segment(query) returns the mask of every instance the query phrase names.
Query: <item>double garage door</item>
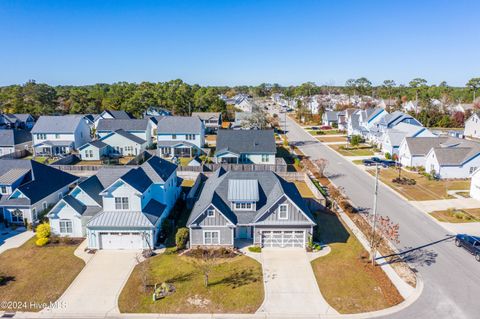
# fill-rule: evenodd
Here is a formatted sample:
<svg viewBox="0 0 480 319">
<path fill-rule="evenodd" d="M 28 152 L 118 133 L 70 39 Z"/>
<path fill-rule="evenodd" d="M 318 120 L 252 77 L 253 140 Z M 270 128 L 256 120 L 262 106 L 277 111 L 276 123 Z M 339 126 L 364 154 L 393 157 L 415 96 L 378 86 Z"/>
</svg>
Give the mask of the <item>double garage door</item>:
<svg viewBox="0 0 480 319">
<path fill-rule="evenodd" d="M 108 232 L 100 233 L 100 249 L 143 249 L 143 242 L 141 234 L 137 232 L 130 233 L 120 232 Z"/>
<path fill-rule="evenodd" d="M 262 243 L 263 247 L 270 247 L 281 248 L 296 247 L 301 248 L 305 247 L 305 231 L 284 230 L 280 231 L 262 231 Z"/>
</svg>

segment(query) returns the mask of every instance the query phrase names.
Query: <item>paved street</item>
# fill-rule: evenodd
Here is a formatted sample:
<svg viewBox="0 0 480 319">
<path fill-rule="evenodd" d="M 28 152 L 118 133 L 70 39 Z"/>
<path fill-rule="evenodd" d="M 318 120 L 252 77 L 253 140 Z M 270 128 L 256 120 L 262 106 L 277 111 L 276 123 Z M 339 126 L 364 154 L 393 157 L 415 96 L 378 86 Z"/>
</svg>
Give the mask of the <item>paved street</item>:
<svg viewBox="0 0 480 319">
<path fill-rule="evenodd" d="M 294 315 L 338 314 L 335 310 L 329 306 L 322 296 L 319 289 L 309 260 L 307 254 L 304 249 L 263 249 L 262 254 L 262 261 L 266 290 L 264 303 L 258 312 L 261 313 L 265 312 L 270 315 L 288 314 Z"/>
<path fill-rule="evenodd" d="M 417 269 L 424 281 L 425 286 L 422 295 L 413 305 L 389 318 L 478 318 L 480 313 L 480 304 L 477 299 L 480 294 L 480 264 L 464 250 L 457 248 L 449 237 L 453 233 L 449 233 L 423 213 L 406 201 L 402 199 L 386 186 L 381 185 L 379 189 L 378 213 L 382 215 L 387 215 L 400 224 L 400 242 L 397 246 L 400 251 L 414 250 L 406 254 L 407 258 L 413 267 Z M 287 123 L 288 136 L 289 142 L 294 143 L 306 154 L 314 158 L 323 158 L 328 159 L 327 174 L 336 185 L 343 187 L 345 192 L 358 207 L 370 210 L 373 202 L 373 195 L 374 179 L 329 148 L 311 137 L 292 120 L 288 118 Z M 279 117 L 283 120 L 283 114 Z"/>
</svg>

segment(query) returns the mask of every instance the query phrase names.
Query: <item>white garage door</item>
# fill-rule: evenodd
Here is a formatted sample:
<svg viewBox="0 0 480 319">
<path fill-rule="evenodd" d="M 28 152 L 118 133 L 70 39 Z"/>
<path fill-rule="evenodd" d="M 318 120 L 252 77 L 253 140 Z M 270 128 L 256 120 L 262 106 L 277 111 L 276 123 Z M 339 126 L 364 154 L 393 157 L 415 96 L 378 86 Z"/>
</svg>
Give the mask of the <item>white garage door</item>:
<svg viewBox="0 0 480 319">
<path fill-rule="evenodd" d="M 286 230 L 282 231 L 262 231 L 262 241 L 263 247 L 277 247 L 281 248 L 290 247 L 298 247 L 303 248 L 305 243 L 305 231 L 295 231 Z"/>
<path fill-rule="evenodd" d="M 107 233 L 100 233 L 100 249 L 143 249 L 143 244 L 142 237 L 140 233 L 130 233 L 112 232 Z"/>
</svg>

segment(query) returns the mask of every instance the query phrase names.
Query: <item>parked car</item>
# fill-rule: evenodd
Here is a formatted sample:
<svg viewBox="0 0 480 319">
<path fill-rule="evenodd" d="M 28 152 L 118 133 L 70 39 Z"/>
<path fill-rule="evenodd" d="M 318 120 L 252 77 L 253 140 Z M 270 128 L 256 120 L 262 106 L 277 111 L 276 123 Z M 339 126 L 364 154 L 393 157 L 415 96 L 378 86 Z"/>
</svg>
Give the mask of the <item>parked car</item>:
<svg viewBox="0 0 480 319">
<path fill-rule="evenodd" d="M 376 164 L 382 165 L 382 160 L 380 158 L 376 157 L 373 157 L 369 159 L 365 159 L 361 162 L 366 166 L 373 166 L 378 165 Z"/>
<path fill-rule="evenodd" d="M 457 234 L 455 240 L 455 245 L 458 247 L 462 247 L 475 256 L 475 258 L 479 263 L 480 261 L 480 237 L 472 236 L 465 234 Z"/>
<path fill-rule="evenodd" d="M 381 163 L 383 167 L 393 167 L 401 165 L 395 161 L 391 160 L 382 160 Z"/>
<path fill-rule="evenodd" d="M 327 125 L 324 125 L 320 126 L 320 129 L 323 130 L 328 130 L 332 129 L 332 127 Z"/>
</svg>

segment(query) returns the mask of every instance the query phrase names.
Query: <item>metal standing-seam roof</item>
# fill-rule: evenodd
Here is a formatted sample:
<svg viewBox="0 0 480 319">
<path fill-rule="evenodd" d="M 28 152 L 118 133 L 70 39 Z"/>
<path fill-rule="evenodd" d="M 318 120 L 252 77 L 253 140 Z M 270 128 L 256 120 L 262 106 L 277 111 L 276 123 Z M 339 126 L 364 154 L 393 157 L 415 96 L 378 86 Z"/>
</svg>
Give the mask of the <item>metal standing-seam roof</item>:
<svg viewBox="0 0 480 319">
<path fill-rule="evenodd" d="M 87 227 L 146 227 L 150 228 L 155 226 L 142 212 L 128 211 L 104 211 L 97 214 L 88 222 Z"/>
<path fill-rule="evenodd" d="M 259 201 L 258 184 L 258 180 L 249 180 L 233 179 L 228 180 L 228 200 L 233 201 Z"/>
<path fill-rule="evenodd" d="M 5 185 L 9 185 L 13 183 L 30 172 L 30 169 L 26 168 L 16 168 L 10 170 L 6 172 L 2 175 L 0 175 L 0 184 Z"/>
</svg>

